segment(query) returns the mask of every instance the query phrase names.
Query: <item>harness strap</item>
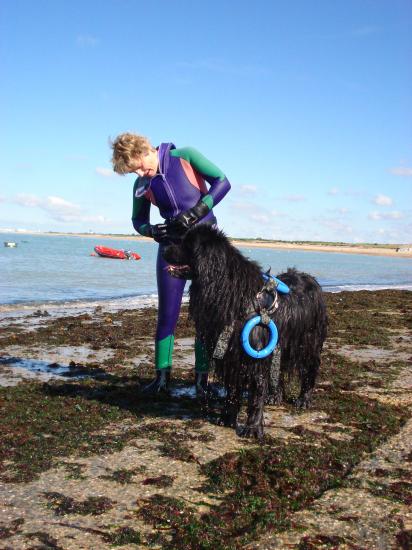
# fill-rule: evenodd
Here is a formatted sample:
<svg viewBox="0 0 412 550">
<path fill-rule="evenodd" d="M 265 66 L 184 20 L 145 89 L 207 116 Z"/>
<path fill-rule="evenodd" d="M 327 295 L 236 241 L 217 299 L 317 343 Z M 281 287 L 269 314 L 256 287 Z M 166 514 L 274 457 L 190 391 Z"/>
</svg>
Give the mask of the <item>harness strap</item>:
<svg viewBox="0 0 412 550">
<path fill-rule="evenodd" d="M 229 342 L 234 330 L 235 323 L 234 320 L 231 324 L 225 327 L 220 335 L 213 353 L 213 359 L 223 359 L 224 356 L 228 348 Z"/>
<path fill-rule="evenodd" d="M 269 376 L 270 377 L 269 384 L 272 389 L 275 390 L 278 388 L 280 375 L 280 368 L 281 352 L 279 347 L 276 347 L 272 355 L 271 366 Z"/>
<path fill-rule="evenodd" d="M 278 298 L 276 289 L 277 285 L 273 278 L 269 278 L 265 282 L 261 290 L 253 301 L 253 305 L 248 312 L 246 316 L 258 314 L 261 318 L 261 323 L 268 326 L 271 321 L 270 314 L 276 310 L 278 306 Z M 234 331 L 235 323 L 234 320 L 231 324 L 225 327 L 219 337 L 213 353 L 212 359 L 223 359 L 225 354 L 227 351 L 230 339 Z M 273 299 L 269 307 L 265 307 L 265 292 Z"/>
<path fill-rule="evenodd" d="M 278 307 L 278 291 L 284 293 L 289 292 L 288 287 L 281 281 L 269 275 L 270 269 L 267 273 L 263 274 L 264 280 L 264 285 L 253 300 L 253 302 L 247 313 L 247 317 L 252 315 L 256 316 L 260 316 L 260 323 L 267 326 L 272 322 L 271 316 Z M 228 347 L 230 339 L 234 331 L 235 320 L 231 324 L 225 327 L 220 335 L 213 353 L 212 359 L 223 359 Z M 278 289 L 282 285 L 286 288 Z M 275 361 L 274 356 L 272 361 Z"/>
</svg>

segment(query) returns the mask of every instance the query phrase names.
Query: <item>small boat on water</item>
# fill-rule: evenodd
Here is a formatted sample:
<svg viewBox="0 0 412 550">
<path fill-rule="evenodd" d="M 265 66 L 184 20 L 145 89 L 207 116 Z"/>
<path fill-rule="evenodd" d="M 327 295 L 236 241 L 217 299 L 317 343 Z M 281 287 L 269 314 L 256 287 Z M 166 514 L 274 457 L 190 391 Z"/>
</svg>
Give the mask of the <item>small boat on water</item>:
<svg viewBox="0 0 412 550">
<path fill-rule="evenodd" d="M 13 248 L 17 247 L 17 243 L 16 242 L 8 241 L 4 241 L 4 246 L 6 247 Z"/>
<path fill-rule="evenodd" d="M 118 250 L 103 246 L 95 246 L 94 249 L 97 254 L 102 257 L 116 259 L 120 259 L 125 260 L 123 259 L 134 260 L 140 260 L 141 256 L 139 254 L 126 250 Z"/>
</svg>

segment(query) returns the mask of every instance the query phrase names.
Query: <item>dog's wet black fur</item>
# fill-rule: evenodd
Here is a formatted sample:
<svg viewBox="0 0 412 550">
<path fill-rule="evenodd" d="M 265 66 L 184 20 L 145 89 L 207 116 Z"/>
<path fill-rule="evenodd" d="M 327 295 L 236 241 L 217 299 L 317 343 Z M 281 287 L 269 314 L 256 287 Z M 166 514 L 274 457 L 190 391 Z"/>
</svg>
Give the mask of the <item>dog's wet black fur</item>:
<svg viewBox="0 0 412 550">
<path fill-rule="evenodd" d="M 294 372 L 298 374 L 301 386 L 297 406 L 306 409 L 309 405 L 320 365 L 320 355 L 327 331 L 327 317 L 325 303 L 320 286 L 312 276 L 292 269 L 276 276 L 290 288 L 290 294 L 278 294 L 278 307 L 271 316 L 278 328 L 280 356 L 280 375 L 275 388 L 269 388 L 272 355 L 264 359 L 255 359 L 246 354 L 242 347 L 240 335 L 246 320 L 251 317 L 250 309 L 263 285 L 262 268 L 242 255 L 221 231 L 205 225 L 197 225 L 187 233 L 180 244 L 173 244 L 166 248 L 163 256 L 170 265 L 169 272 L 176 277 L 191 279 L 189 312 L 195 323 L 197 334 L 206 347 L 208 354 L 212 357 L 220 335 L 225 328 L 233 323 L 234 329 L 223 359 L 215 361 L 217 377 L 223 382 L 227 395 L 221 416 L 222 425 L 237 428 L 237 419 L 241 406 L 243 392 L 248 391 L 247 422 L 240 435 L 261 438 L 263 434 L 263 412 L 265 402 L 279 403 L 283 400 L 285 376 Z M 257 350 L 263 349 L 268 341 L 268 330 L 259 325 L 251 332 L 250 343 Z"/>
</svg>

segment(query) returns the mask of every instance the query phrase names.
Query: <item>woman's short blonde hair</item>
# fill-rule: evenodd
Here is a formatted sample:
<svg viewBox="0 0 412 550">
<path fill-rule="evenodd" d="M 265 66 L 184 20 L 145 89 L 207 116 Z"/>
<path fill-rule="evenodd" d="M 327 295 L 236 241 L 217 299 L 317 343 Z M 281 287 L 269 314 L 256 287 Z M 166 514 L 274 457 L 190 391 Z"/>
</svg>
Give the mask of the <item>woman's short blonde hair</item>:
<svg viewBox="0 0 412 550">
<path fill-rule="evenodd" d="M 113 150 L 112 159 L 113 171 L 122 175 L 130 172 L 133 168 L 135 161 L 150 151 L 154 149 L 147 137 L 127 132 L 116 137 L 114 141 L 109 141 Z"/>
</svg>

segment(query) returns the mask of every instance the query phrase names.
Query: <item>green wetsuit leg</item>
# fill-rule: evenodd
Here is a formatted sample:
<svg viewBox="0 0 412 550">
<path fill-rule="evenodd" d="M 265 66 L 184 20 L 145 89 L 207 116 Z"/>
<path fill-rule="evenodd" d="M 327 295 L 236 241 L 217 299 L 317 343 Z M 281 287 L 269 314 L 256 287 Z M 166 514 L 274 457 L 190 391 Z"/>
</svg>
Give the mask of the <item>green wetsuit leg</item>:
<svg viewBox="0 0 412 550">
<path fill-rule="evenodd" d="M 172 334 L 160 340 L 156 340 L 155 345 L 155 366 L 156 370 L 168 368 L 172 368 L 172 359 L 174 344 L 174 335 Z"/>
</svg>

